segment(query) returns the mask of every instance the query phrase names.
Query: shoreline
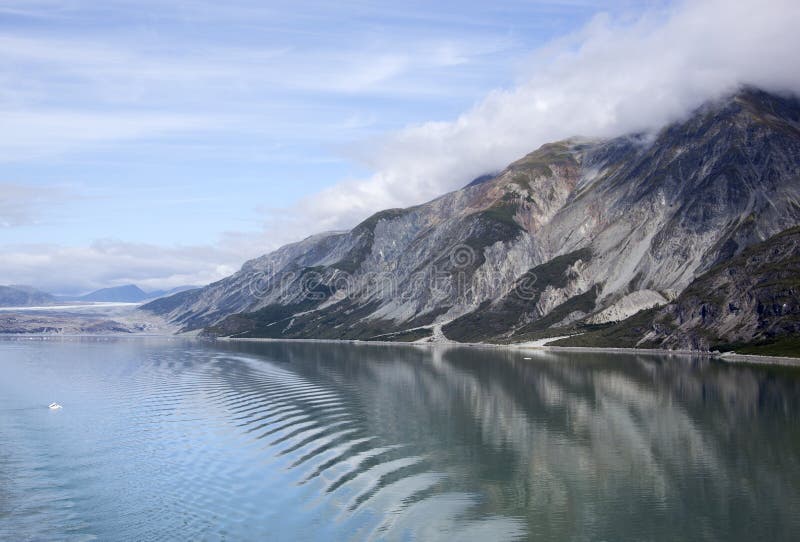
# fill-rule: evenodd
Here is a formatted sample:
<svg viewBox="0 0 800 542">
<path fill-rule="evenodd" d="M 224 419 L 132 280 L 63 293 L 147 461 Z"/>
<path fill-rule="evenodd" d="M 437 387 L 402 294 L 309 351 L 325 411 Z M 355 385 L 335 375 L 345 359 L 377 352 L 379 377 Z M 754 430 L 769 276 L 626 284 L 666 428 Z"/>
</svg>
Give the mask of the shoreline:
<svg viewBox="0 0 800 542">
<path fill-rule="evenodd" d="M 263 343 L 274 342 L 278 343 L 285 342 L 314 343 L 395 346 L 436 347 L 463 347 L 502 350 L 523 350 L 545 352 L 605 353 L 638 354 L 669 355 L 699 357 L 715 357 L 715 353 L 689 350 L 676 350 L 596 347 L 569 347 L 538 345 L 532 345 L 524 343 L 514 344 L 500 344 L 445 341 L 437 342 L 410 342 L 372 341 L 341 339 L 288 339 L 218 337 L 210 340 L 225 342 L 248 342 Z"/>
<path fill-rule="evenodd" d="M 220 337 L 210 338 L 189 334 L 168 334 L 150 333 L 116 334 L 10 334 L 0 333 L 0 340 L 17 339 L 26 340 L 89 339 L 155 339 L 186 340 L 208 342 L 296 343 L 337 344 L 420 347 L 426 348 L 435 347 L 458 347 L 520 351 L 590 353 L 673 356 L 711 359 L 734 365 L 762 365 L 800 368 L 800 358 L 700 351 L 696 350 L 677 350 L 599 347 L 576 347 L 535 345 L 523 343 L 514 344 L 466 343 L 450 341 L 416 342 L 370 341 L 351 339 L 289 339 Z"/>
<path fill-rule="evenodd" d="M 398 346 L 435 347 L 439 346 L 481 348 L 486 349 L 502 349 L 565 352 L 595 352 L 618 353 L 640 353 L 686 355 L 712 357 L 712 353 L 699 351 L 685 350 L 642 349 L 632 348 L 582 347 L 568 347 L 526 344 L 528 343 L 503 344 L 447 341 L 423 342 L 369 341 L 354 339 L 293 339 L 217 337 L 209 340 L 225 342 L 284 342 L 315 343 Z"/>
<path fill-rule="evenodd" d="M 800 367 L 800 358 L 723 353 L 692 350 L 642 349 L 632 348 L 586 347 L 536 346 L 523 343 L 515 344 L 466 343 L 452 342 L 407 342 L 319 339 L 287 339 L 218 337 L 211 340 L 226 342 L 245 342 L 264 343 L 273 342 L 277 343 L 286 342 L 370 345 L 432 347 L 441 346 L 491 349 L 524 350 L 544 352 L 605 353 L 612 353 L 632 355 L 645 355 L 674 356 L 712 359 L 732 364 L 751 365 L 764 365 L 790 367 Z"/>
<path fill-rule="evenodd" d="M 789 367 L 800 367 L 800 358 L 796 358 L 781 356 L 766 356 L 750 354 L 738 354 L 734 353 L 725 353 L 717 354 L 716 358 L 732 364 L 762 364 Z"/>
</svg>

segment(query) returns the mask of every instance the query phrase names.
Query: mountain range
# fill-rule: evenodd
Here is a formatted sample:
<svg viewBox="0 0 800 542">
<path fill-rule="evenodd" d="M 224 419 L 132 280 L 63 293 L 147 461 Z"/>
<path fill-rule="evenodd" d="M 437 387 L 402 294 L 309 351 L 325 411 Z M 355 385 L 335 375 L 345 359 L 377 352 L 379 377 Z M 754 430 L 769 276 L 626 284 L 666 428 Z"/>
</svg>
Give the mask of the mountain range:
<svg viewBox="0 0 800 542">
<path fill-rule="evenodd" d="M 166 290 L 145 291 L 133 284 L 120 286 L 105 288 L 80 296 L 60 296 L 59 298 L 63 301 L 96 302 L 108 302 L 139 303 L 147 300 L 151 300 L 171 295 L 196 288 L 196 286 L 184 286 Z"/>
<path fill-rule="evenodd" d="M 69 297 L 61 297 L 65 301 L 96 302 L 111 302 L 134 303 L 142 302 L 147 299 L 152 299 L 152 297 L 138 287 L 132 284 L 123 286 L 104 288 L 81 296 Z"/>
<path fill-rule="evenodd" d="M 46 293 L 29 286 L 10 285 L 12 286 L 0 286 L 0 307 L 22 307 L 56 305 L 71 302 L 106 302 L 129 303 L 140 303 L 147 300 L 152 300 L 162 297 L 197 288 L 196 286 L 185 286 L 167 290 L 159 290 L 146 292 L 134 285 L 127 285 L 100 289 L 84 295 L 74 296 L 55 295 Z"/>
<path fill-rule="evenodd" d="M 565 336 L 558 344 L 605 345 L 704 349 L 736 345 L 769 344 L 796 333 L 797 290 L 796 247 L 800 217 L 800 101 L 794 96 L 775 95 L 748 86 L 725 98 L 710 102 L 657 132 L 604 139 L 573 138 L 544 145 L 496 174 L 487 175 L 423 205 L 379 212 L 347 232 L 321 233 L 245 263 L 239 272 L 212 285 L 159 299 L 142 308 L 163 316 L 186 331 L 203 329 L 205 334 L 242 337 L 315 338 L 414 341 L 439 340 L 506 343 Z"/>
</svg>

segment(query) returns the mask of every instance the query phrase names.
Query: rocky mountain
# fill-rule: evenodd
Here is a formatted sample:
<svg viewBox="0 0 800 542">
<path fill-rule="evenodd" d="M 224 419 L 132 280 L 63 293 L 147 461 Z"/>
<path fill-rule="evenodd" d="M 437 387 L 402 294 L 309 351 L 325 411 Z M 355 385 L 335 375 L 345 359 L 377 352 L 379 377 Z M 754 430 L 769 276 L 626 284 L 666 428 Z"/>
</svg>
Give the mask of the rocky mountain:
<svg viewBox="0 0 800 542">
<path fill-rule="evenodd" d="M 744 250 L 741 254 L 719 264 L 693 281 L 678 298 L 666 306 L 645 311 L 603 329 L 583 328 L 589 332 L 554 343 L 564 346 L 590 345 L 709 350 L 736 350 L 743 353 L 763 353 L 779 355 L 800 353 L 800 227 L 794 227 Z"/>
<path fill-rule="evenodd" d="M 165 316 L 185 330 L 205 329 L 210 333 L 242 336 L 340 338 L 396 340 L 447 339 L 462 341 L 518 342 L 584 326 L 603 326 L 676 299 L 696 278 L 760 242 L 800 223 L 800 101 L 747 87 L 725 99 L 706 104 L 686 118 L 652 134 L 638 134 L 606 140 L 573 139 L 545 145 L 499 172 L 421 206 L 379 212 L 349 231 L 319 234 L 246 263 L 238 273 L 217 283 L 150 303 L 143 309 Z"/>
<path fill-rule="evenodd" d="M 13 286 L 0 286 L 0 307 L 20 307 L 44 305 L 52 304 L 56 301 L 54 297 L 48 294 L 27 286 L 11 285 Z"/>
</svg>

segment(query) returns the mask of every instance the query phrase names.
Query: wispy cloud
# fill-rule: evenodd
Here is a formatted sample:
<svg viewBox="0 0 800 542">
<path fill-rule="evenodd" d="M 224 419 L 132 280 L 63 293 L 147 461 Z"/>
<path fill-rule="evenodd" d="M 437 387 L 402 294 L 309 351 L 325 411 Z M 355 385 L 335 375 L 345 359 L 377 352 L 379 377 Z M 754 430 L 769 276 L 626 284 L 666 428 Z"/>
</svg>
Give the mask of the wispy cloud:
<svg viewBox="0 0 800 542">
<path fill-rule="evenodd" d="M 220 122 L 209 118 L 155 113 L 117 113 L 111 116 L 98 113 L 40 109 L 35 111 L 0 111 L 0 123 L 3 127 L 0 137 L 0 161 L 21 161 L 91 147 L 110 146 L 121 141 L 173 134 L 177 132 L 194 132 L 219 126 Z"/>
<path fill-rule="evenodd" d="M 315 124 L 302 132 L 308 141 L 340 128 L 343 119 L 351 116 L 348 106 L 330 97 L 365 96 L 404 100 L 428 96 L 453 96 L 470 91 L 469 77 L 457 74 L 457 66 L 503 50 L 508 44 L 483 41 L 426 40 L 400 46 L 375 40 L 343 49 L 284 47 L 269 48 L 217 47 L 183 48 L 169 39 L 158 40 L 159 46 L 75 38 L 27 37 L 0 31 L 0 118 L 6 128 L 0 142 L 0 160 L 33 158 L 75 150 L 98 149 L 120 141 L 151 140 L 178 133 L 198 132 L 252 134 L 268 129 L 277 137 L 287 137 L 286 129 L 302 129 L 303 124 Z M 352 124 L 351 131 L 364 126 Z"/>
<path fill-rule="evenodd" d="M 54 204 L 72 196 L 70 192 L 62 187 L 57 186 L 37 187 L 11 183 L 0 183 L 0 228 L 12 228 L 36 223 L 46 209 Z"/>
</svg>

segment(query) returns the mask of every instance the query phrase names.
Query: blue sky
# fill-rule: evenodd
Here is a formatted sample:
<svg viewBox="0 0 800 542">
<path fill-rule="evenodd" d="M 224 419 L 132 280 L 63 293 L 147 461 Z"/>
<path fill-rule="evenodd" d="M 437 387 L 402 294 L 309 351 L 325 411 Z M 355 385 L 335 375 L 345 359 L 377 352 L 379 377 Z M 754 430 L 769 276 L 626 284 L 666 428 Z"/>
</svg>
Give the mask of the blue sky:
<svg viewBox="0 0 800 542">
<path fill-rule="evenodd" d="M 27 283 L 53 290 L 76 291 L 133 281 L 154 288 L 216 279 L 236 269 L 244 260 L 321 229 L 347 227 L 383 206 L 417 203 L 469 181 L 470 176 L 492 169 L 554 137 L 597 129 L 597 135 L 658 124 L 706 96 L 697 88 L 718 92 L 739 80 L 738 66 L 713 79 L 700 75 L 644 113 L 621 105 L 632 97 L 658 96 L 663 84 L 646 70 L 648 86 L 621 79 L 594 86 L 616 62 L 613 55 L 636 48 L 637 40 L 653 49 L 653 33 L 664 32 L 664 41 L 690 29 L 693 3 L 570 0 L 546 2 L 281 2 L 188 0 L 176 1 L 1 0 L 0 9 L 0 205 L 0 283 Z M 530 126 L 549 126 L 537 133 L 504 116 L 502 107 L 534 88 L 539 111 L 519 115 Z M 597 103 L 593 111 L 604 112 L 587 125 L 562 116 L 575 108 L 560 95 Z M 491 111 L 491 130 L 482 142 L 474 133 L 481 124 Z M 628 72 L 653 69 L 634 54 Z M 706 1 L 708 15 L 726 4 Z M 611 114 L 600 97 L 614 95 Z M 774 33 L 773 20 L 764 20 L 764 33 Z M 779 11 L 791 10 L 791 2 L 777 2 Z M 679 63 L 666 73 L 683 73 L 685 66 Z M 598 62 L 602 72 L 588 74 Z M 560 88 L 555 81 L 572 81 Z"/>
<path fill-rule="evenodd" d="M 519 61 L 542 43 L 581 26 L 599 10 L 626 7 L 588 2 L 409 3 L 383 2 L 188 2 L 5 2 L 0 11 L 5 113 L 15 115 L 14 125 L 27 125 L 32 117 L 56 116 L 49 121 L 37 118 L 20 141 L 13 133 L 6 136 L 7 151 L 0 151 L 2 181 L 45 190 L 58 189 L 60 202 L 19 228 L 0 230 L 0 242 L 84 244 L 98 237 L 157 243 L 204 243 L 226 231 L 257 231 L 271 208 L 286 208 L 299 199 L 343 179 L 367 175 L 367 168 L 349 156 L 348 146 L 415 122 L 452 119 L 493 88 L 513 84 Z"/>
</svg>

